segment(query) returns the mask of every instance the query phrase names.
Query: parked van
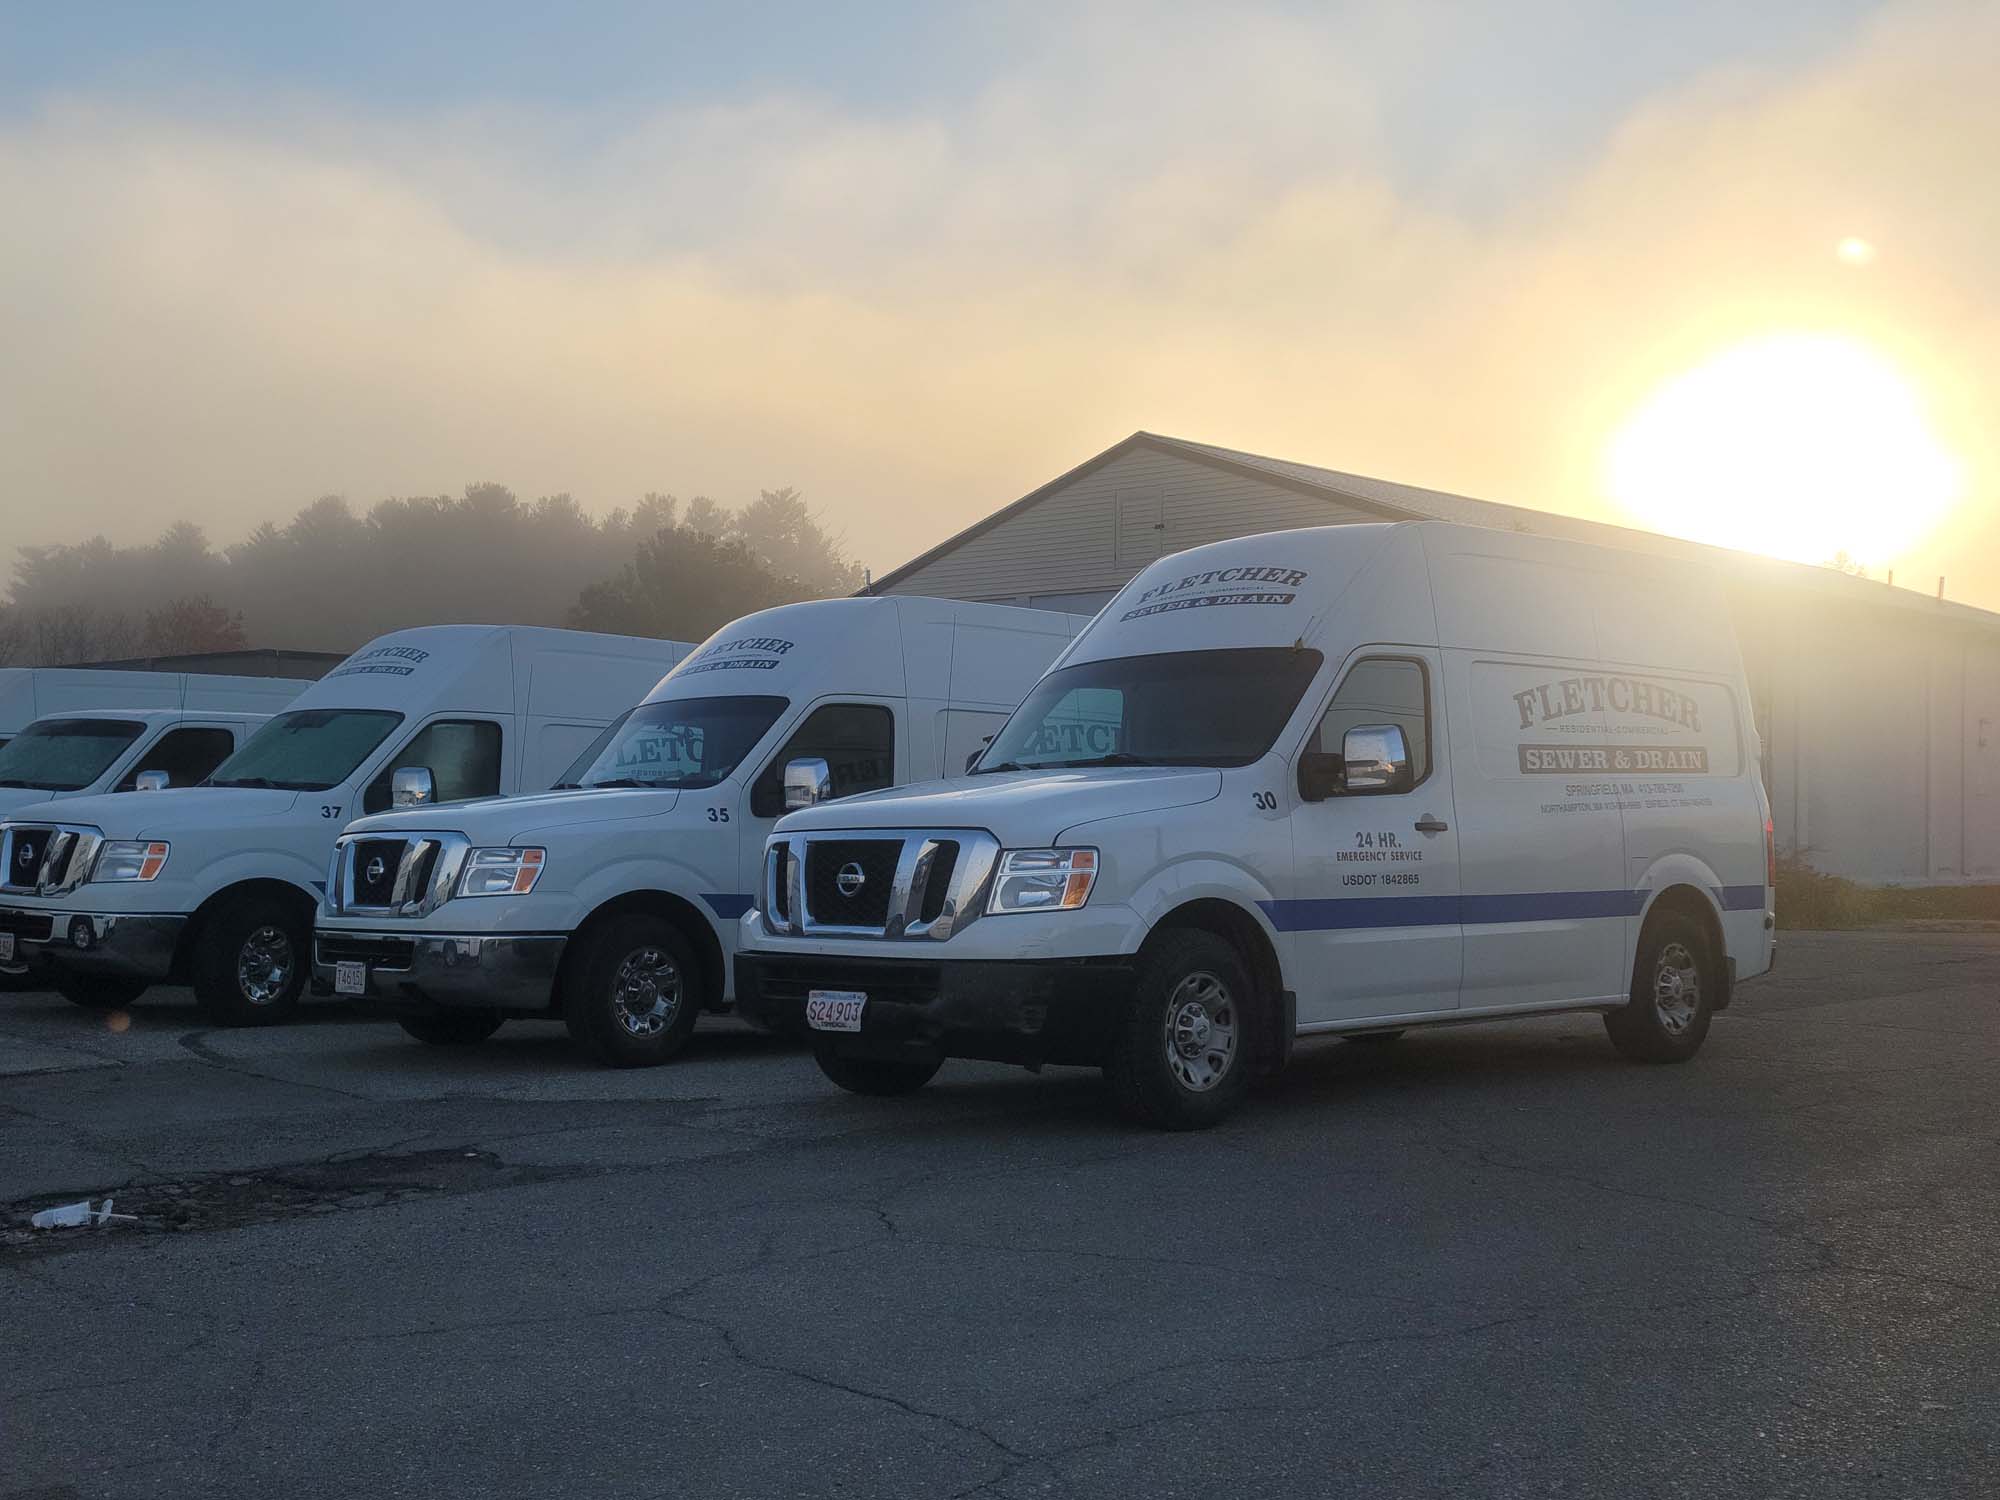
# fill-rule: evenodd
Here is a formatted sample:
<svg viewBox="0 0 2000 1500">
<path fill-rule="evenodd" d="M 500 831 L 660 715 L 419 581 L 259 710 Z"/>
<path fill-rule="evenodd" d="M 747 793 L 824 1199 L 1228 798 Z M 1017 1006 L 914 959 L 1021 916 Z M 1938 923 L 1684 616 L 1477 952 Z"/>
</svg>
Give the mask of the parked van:
<svg viewBox="0 0 2000 1500">
<path fill-rule="evenodd" d="M 1078 617 L 1036 610 L 918 598 L 844 599 L 797 603 L 746 616 L 717 632 L 584 752 L 558 788 L 546 794 L 367 818 L 339 839 L 315 930 L 315 975 L 335 993 L 376 995 L 398 1006 L 405 1031 L 428 1043 L 476 1043 L 511 1017 L 562 1018 L 577 1041 L 611 1066 L 655 1065 L 681 1050 L 702 1011 L 726 1007 L 738 920 L 749 907 L 768 832 L 787 806 L 788 785 L 809 787 L 815 799 L 839 798 L 962 770 L 1084 622 Z"/>
<path fill-rule="evenodd" d="M 262 727 L 199 787 L 41 803 L 12 813 L 0 828 L 0 927 L 65 996 L 88 1007 L 126 1004 L 151 984 L 186 976 L 208 1016 L 219 1024 L 257 1024 L 290 1015 L 308 975 L 311 922 L 334 840 L 355 814 L 389 808 L 393 798 L 454 801 L 547 786 L 611 718 L 691 648 L 681 643 L 523 627 L 438 626 L 392 632 L 355 653 Z"/>
<path fill-rule="evenodd" d="M 272 714 L 296 698 L 312 679 L 114 669 L 56 667 L 52 668 L 0 668 L 0 747 L 35 720 L 112 706 L 120 710 L 157 709 L 200 709 L 238 713 Z"/>
<path fill-rule="evenodd" d="M 1774 956 L 1770 824 L 1741 662 L 1716 584 L 1700 570 L 1639 554 L 1434 522 L 1311 529 L 1237 539 L 1159 560 L 1126 586 L 1028 696 L 967 779 L 800 811 L 770 838 L 758 908 L 744 918 L 736 991 L 747 1018 L 814 1038 L 819 1065 L 841 1087 L 878 1095 L 918 1089 L 948 1056 L 1101 1066 L 1127 1112 L 1170 1129 L 1210 1125 L 1240 1103 L 1251 1072 L 1281 1066 L 1297 1035 L 1393 1036 L 1412 1026 L 1581 1010 L 1601 1012 L 1614 1045 L 1639 1060 L 1690 1058 L 1740 982 L 1766 972 Z"/>
<path fill-rule="evenodd" d="M 0 747 L 0 819 L 18 809 L 46 801 L 108 793 L 193 785 L 203 780 L 271 715 L 159 709 L 92 709 L 35 720 Z"/>
</svg>

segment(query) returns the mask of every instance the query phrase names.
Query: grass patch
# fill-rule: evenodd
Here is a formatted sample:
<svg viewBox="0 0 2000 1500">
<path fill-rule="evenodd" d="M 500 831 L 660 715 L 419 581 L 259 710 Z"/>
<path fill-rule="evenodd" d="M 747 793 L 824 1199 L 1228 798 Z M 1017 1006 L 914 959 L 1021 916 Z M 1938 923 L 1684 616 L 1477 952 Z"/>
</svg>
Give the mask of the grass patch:
<svg viewBox="0 0 2000 1500">
<path fill-rule="evenodd" d="M 1866 886 L 1842 877 L 1820 873 L 1795 857 L 1780 861 L 1776 897 L 1777 923 L 1781 929 L 1837 930 L 1930 921 L 2000 921 L 2000 885 L 1932 887 Z"/>
</svg>

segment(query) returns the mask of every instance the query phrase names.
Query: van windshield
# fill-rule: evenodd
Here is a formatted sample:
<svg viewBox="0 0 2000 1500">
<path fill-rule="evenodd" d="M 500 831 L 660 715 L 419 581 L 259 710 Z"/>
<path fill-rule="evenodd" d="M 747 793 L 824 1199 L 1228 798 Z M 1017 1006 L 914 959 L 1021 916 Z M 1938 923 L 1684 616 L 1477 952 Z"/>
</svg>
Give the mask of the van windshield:
<svg viewBox="0 0 2000 1500">
<path fill-rule="evenodd" d="M 1319 652 L 1294 646 L 1165 653 L 1085 662 L 1055 670 L 1039 682 L 988 747 L 972 774 L 1013 770 L 1108 765 L 1241 766 L 1265 755 L 1323 661 Z"/>
<path fill-rule="evenodd" d="M 713 786 L 731 774 L 789 704 L 786 698 L 761 696 L 720 696 L 668 700 L 640 705 L 612 723 L 574 763 L 555 788 L 699 788 Z"/>
<path fill-rule="evenodd" d="M 393 711 L 356 709 L 293 710 L 271 719 L 219 767 L 203 785 L 226 787 L 250 787 L 323 792 L 341 784 L 402 720 L 403 715 Z"/>
<path fill-rule="evenodd" d="M 0 748 L 0 787 L 74 792 L 94 783 L 142 732 L 141 722 L 92 718 L 38 720 Z"/>
</svg>

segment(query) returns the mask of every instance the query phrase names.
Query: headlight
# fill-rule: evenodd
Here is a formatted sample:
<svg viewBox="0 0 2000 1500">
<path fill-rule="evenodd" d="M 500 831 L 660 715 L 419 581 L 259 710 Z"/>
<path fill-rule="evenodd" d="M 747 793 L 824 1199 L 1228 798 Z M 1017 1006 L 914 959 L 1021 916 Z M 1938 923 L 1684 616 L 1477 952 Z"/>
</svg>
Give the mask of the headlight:
<svg viewBox="0 0 2000 1500">
<path fill-rule="evenodd" d="M 541 848 L 476 848 L 468 851 L 455 894 L 460 897 L 508 895 L 525 895 L 533 889 L 544 865 L 545 850 Z"/>
<path fill-rule="evenodd" d="M 1083 906 L 1093 885 L 1097 867 L 1097 850 L 1088 848 L 1004 851 L 987 908 L 990 914 L 1073 909 Z"/>
<path fill-rule="evenodd" d="M 90 879 L 97 882 L 124 881 L 152 881 L 158 876 L 167 861 L 170 847 L 167 842 L 110 840 L 101 844 Z"/>
</svg>

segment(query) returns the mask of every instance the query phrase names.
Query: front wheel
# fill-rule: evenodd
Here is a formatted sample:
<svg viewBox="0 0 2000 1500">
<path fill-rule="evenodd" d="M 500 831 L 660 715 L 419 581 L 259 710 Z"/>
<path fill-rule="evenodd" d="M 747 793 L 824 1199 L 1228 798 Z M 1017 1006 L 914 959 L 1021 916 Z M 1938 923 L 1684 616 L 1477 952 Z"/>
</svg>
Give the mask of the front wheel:
<svg viewBox="0 0 2000 1500">
<path fill-rule="evenodd" d="M 1104 1070 L 1120 1111 L 1141 1123 L 1168 1130 L 1199 1130 L 1216 1124 L 1241 1105 L 1249 1085 L 1249 1007 L 1253 993 L 1249 973 L 1236 949 L 1217 935 L 1199 930 L 1170 932 L 1150 946 L 1139 967 L 1132 997 Z"/>
<path fill-rule="evenodd" d="M 1699 923 L 1680 912 L 1667 912 L 1648 922 L 1639 942 L 1629 1003 L 1603 1017 L 1607 1033 L 1617 1050 L 1632 1060 L 1660 1063 L 1684 1062 L 1696 1054 L 1708 1033 L 1720 978 L 1711 943 Z"/>
<path fill-rule="evenodd" d="M 707 998 L 697 957 L 681 931 L 666 918 L 641 912 L 611 918 L 586 938 L 570 980 L 563 985 L 570 1034 L 600 1062 L 613 1067 L 652 1067 L 670 1060 L 685 1047 Z"/>
<path fill-rule="evenodd" d="M 304 904 L 275 895 L 252 894 L 228 900 L 206 920 L 197 936 L 192 966 L 193 989 L 199 1005 L 213 1025 L 234 1027 L 268 1025 L 290 1020 L 297 1008 L 306 977 L 311 914 Z"/>
<path fill-rule="evenodd" d="M 942 1060 L 911 1061 L 842 1057 L 827 1042 L 814 1047 L 815 1059 L 824 1075 L 841 1088 L 856 1094 L 874 1097 L 892 1097 L 910 1094 L 924 1087 L 942 1066 Z"/>
<path fill-rule="evenodd" d="M 443 1010 L 400 1017 L 399 1022 L 403 1030 L 414 1039 L 432 1046 L 467 1046 L 479 1044 L 492 1036 L 503 1023 L 504 1018 L 497 1012 L 473 1009 L 460 1010 Z"/>
<path fill-rule="evenodd" d="M 106 977 L 71 975 L 56 981 L 56 991 L 71 1003 L 87 1010 L 105 1011 L 125 1008 L 134 1002 L 147 988 L 145 983 Z"/>
</svg>

